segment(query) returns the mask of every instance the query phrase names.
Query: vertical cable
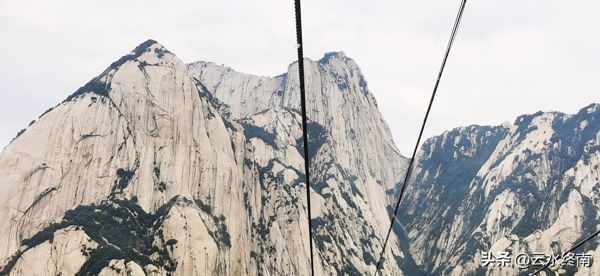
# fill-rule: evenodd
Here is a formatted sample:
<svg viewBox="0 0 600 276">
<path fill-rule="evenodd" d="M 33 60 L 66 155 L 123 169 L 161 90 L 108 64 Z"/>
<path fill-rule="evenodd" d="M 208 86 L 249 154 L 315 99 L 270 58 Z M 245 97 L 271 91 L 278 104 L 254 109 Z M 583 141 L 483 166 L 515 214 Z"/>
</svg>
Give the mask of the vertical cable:
<svg viewBox="0 0 600 276">
<path fill-rule="evenodd" d="M 396 204 L 394 213 L 391 219 L 391 224 L 387 233 L 375 272 L 376 276 L 381 266 L 381 265 L 385 251 L 395 220 L 395 218 L 398 212 L 400 204 L 409 180 L 418 147 L 432 106 L 442 75 L 444 69 L 460 23 L 466 2 L 466 0 L 462 0 L 461 6 L 460 6 L 446 50 L 431 97 L 420 131 L 408 168 L 402 186 L 399 197 Z"/>
<path fill-rule="evenodd" d="M 311 276 L 314 276 L 313 247 L 312 224 L 310 193 L 310 184 L 308 146 L 307 120 L 306 109 L 306 98 L 304 72 L 304 65 L 303 48 L 302 35 L 301 12 L 300 0 L 295 0 L 295 9 L 296 31 L 297 44 L 299 75 L 300 87 L 302 120 L 304 153 L 305 169 L 306 190 L 308 218 L 309 235 L 310 257 Z"/>
</svg>

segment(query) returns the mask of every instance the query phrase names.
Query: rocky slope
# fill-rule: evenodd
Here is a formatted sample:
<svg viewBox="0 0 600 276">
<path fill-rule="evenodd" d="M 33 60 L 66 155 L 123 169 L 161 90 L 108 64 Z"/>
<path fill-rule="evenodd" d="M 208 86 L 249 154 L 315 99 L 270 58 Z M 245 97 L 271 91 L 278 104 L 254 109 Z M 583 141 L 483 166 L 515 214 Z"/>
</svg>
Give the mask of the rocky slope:
<svg viewBox="0 0 600 276">
<path fill-rule="evenodd" d="M 251 263 L 247 261 L 251 248 L 246 245 L 250 231 L 242 200 L 245 191 L 237 158 L 243 154 L 244 140 L 239 131 L 228 131 L 214 106 L 188 74 L 184 63 L 155 41 L 147 41 L 125 56 L 53 109 L 43 115 L 0 154 L 0 175 L 2 190 L 9 192 L 3 196 L 0 216 L 5 222 L 0 227 L 0 256 L 4 259 L 37 249 L 36 243 L 23 248 L 23 240 L 44 232 L 54 223 L 82 226 L 86 233 L 96 235 L 95 242 L 103 246 L 89 255 L 96 257 L 101 250 L 111 250 L 114 256 L 159 267 L 160 273 L 182 275 L 199 265 L 214 271 L 236 274 L 246 270 Z M 120 228 L 107 227 L 116 220 L 127 234 L 130 226 L 125 224 L 124 212 L 135 214 L 129 221 L 138 221 L 137 235 L 105 237 Z M 98 206 L 99 210 L 82 209 L 81 217 L 90 217 L 88 224 L 67 218 L 65 212 L 83 206 Z M 173 202 L 163 216 L 144 218 L 138 216 L 156 213 L 162 207 L 167 206 Z M 87 259 L 83 267 L 105 260 L 99 257 Z M 167 255 L 167 244 L 171 238 L 178 241 Z M 127 249 L 130 239 L 137 240 L 135 250 Z M 10 275 L 21 271 L 18 260 Z M 114 214 L 96 218 L 94 214 Z M 147 260 L 150 253 L 160 256 Z M 238 144 L 237 151 L 232 150 L 232 144 Z M 230 260 L 246 260 L 233 264 Z"/>
<path fill-rule="evenodd" d="M 109 68 L 30 125 L 0 154 L 0 268 L 0 275 L 308 275 L 310 264 L 303 148 L 297 63 L 292 63 L 285 74 L 271 78 L 245 74 L 208 62 L 185 63 L 151 39 L 112 64 Z M 416 169 L 406 194 L 387 249 L 381 275 L 518 275 L 532 271 L 511 265 L 506 267 L 482 267 L 482 251 L 521 253 L 561 253 L 599 227 L 600 105 L 593 104 L 573 116 L 557 112 L 539 112 L 499 126 L 473 126 L 457 128 L 427 140 L 417 156 Z M 312 214 L 316 275 L 373 275 L 408 161 L 396 149 L 389 130 L 356 62 L 340 52 L 326 54 L 320 61 L 305 60 Z M 544 275 L 600 275 L 600 261 L 594 261 L 590 267 L 561 267 L 547 270 Z M 578 250 L 600 260 L 597 238 Z"/>
<path fill-rule="evenodd" d="M 304 60 L 307 98 L 307 116 L 309 120 L 309 145 L 311 182 L 314 191 L 312 195 L 313 225 L 319 252 L 327 267 L 338 267 L 349 266 L 347 272 L 355 271 L 361 275 L 374 272 L 375 262 L 381 252 L 382 240 L 390 224 L 390 212 L 387 192 L 397 186 L 403 179 L 407 163 L 393 143 L 390 131 L 377 108 L 377 104 L 356 62 L 341 52 L 327 54 L 318 61 Z M 230 106 L 233 113 L 240 118 L 266 110 L 300 109 L 298 79 L 298 64 L 294 63 L 290 65 L 287 72 L 279 76 L 272 78 L 243 74 L 221 66 L 200 61 L 188 65 L 191 74 L 205 84 L 211 93 Z M 392 235 L 384 271 L 397 276 L 400 272 L 393 267 L 399 266 L 417 273 L 407 248 L 401 247 L 397 235 Z"/>
<path fill-rule="evenodd" d="M 498 127 L 475 126 L 458 128 L 427 140 L 420 151 L 417 168 L 401 208 L 400 219 L 406 226 L 410 240 L 410 250 L 419 265 L 431 275 L 515 275 L 533 271 L 513 265 L 506 267 L 482 267 L 480 251 L 509 251 L 513 257 L 520 253 L 540 253 L 563 252 L 593 232 L 597 230 L 600 189 L 599 180 L 600 150 L 600 112 L 598 104 L 591 104 L 573 116 L 557 112 L 542 112 L 518 117 L 514 124 L 506 123 Z M 549 275 L 600 275 L 600 250 L 597 239 L 593 239 L 577 252 L 590 254 L 595 261 L 592 267 L 563 267 L 546 270 Z"/>
<path fill-rule="evenodd" d="M 237 73 L 209 63 L 185 64 L 160 44 L 150 39 L 113 64 L 102 73 L 54 108 L 49 110 L 14 140 L 0 155 L 0 219 L 0 258 L 4 275 L 309 275 L 309 254 L 305 181 L 302 142 L 297 65 L 291 64 L 287 74 L 274 78 L 263 78 Z M 389 220 L 386 192 L 396 186 L 407 162 L 398 151 L 355 62 L 340 53 L 334 53 L 317 62 L 307 60 L 310 140 L 312 218 L 314 227 L 316 275 L 361 275 L 373 272 Z M 416 269 L 407 248 L 394 234 L 385 256 L 383 275 L 402 275 L 401 269 Z"/>
</svg>

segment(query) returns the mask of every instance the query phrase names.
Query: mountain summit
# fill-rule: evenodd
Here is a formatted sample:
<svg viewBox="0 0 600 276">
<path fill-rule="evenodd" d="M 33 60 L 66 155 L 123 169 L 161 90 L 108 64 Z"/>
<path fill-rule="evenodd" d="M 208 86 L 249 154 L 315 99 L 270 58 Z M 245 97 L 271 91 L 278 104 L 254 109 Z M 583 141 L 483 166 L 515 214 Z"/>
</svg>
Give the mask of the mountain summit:
<svg viewBox="0 0 600 276">
<path fill-rule="evenodd" d="M 297 65 L 291 65 L 287 73 L 272 79 L 242 74 L 210 63 L 186 64 L 154 40 L 148 40 L 112 64 L 102 73 L 43 115 L 16 138 L 0 155 L 0 206 L 0 257 L 3 275 L 225 275 L 308 275 L 310 263 L 305 182 Z M 310 66 L 309 99 L 314 105 L 309 110 L 310 152 L 313 186 L 311 190 L 317 275 L 347 274 L 358 275 L 373 273 L 389 218 L 386 191 L 398 184 L 406 160 L 399 154 L 368 90 L 354 61 L 332 57 L 326 65 L 306 60 Z M 413 263 L 408 251 L 398 246 L 399 241 L 394 234 L 391 242 L 397 246 L 388 249 L 383 274 L 402 275 L 400 266 Z"/>
<path fill-rule="evenodd" d="M 232 147 L 237 141 L 233 141 L 215 107 L 188 73 L 184 63 L 155 41 L 149 40 L 111 65 L 108 69 L 43 116 L 4 150 L 0 156 L 0 176 L 3 190 L 9 191 L 3 200 L 0 215 L 5 222 L 0 227 L 0 247 L 3 259 L 13 256 L 4 271 L 25 275 L 46 271 L 47 275 L 76 272 L 95 275 L 104 269 L 110 269 L 108 255 L 116 261 L 125 259 L 125 266 L 148 273 L 156 270 L 160 274 L 184 274 L 199 267 L 210 267 L 211 271 L 228 271 L 238 275 L 248 267 L 248 262 L 232 265 L 227 262 L 249 254 L 250 247 L 241 242 L 249 231 L 243 203 L 242 174 Z M 63 233 L 81 238 L 73 241 L 66 239 L 62 247 L 57 247 L 54 236 Z M 238 152 L 245 147 L 238 144 Z M 210 251 L 210 256 L 199 258 Z"/>
<path fill-rule="evenodd" d="M 595 263 L 573 265 L 561 254 L 599 229 L 600 183 L 598 179 L 600 162 L 600 111 L 597 104 L 591 104 L 575 114 L 566 114 L 559 112 L 540 112 L 519 116 L 514 123 L 495 127 L 473 126 L 454 129 L 426 141 L 419 155 L 414 177 L 401 207 L 406 212 L 398 217 L 406 226 L 410 240 L 410 250 L 420 266 L 430 275 L 527 275 L 542 266 L 515 266 L 482 265 L 483 252 L 490 252 L 496 256 L 500 252 L 510 252 L 513 259 L 521 253 L 534 257 L 556 255 L 563 264 L 552 266 L 544 271 L 547 275 L 600 275 L 600 250 L 597 239 L 592 239 L 574 252 L 578 256 L 589 256 Z"/>
<path fill-rule="evenodd" d="M 152 275 L 309 275 L 310 259 L 308 233 L 313 231 L 315 275 L 373 275 L 409 161 L 399 153 L 357 62 L 340 52 L 327 53 L 318 62 L 305 58 L 309 156 L 304 156 L 298 65 L 293 62 L 283 74 L 273 78 L 244 74 L 211 62 L 185 63 L 157 42 L 149 39 L 115 62 L 57 106 L 44 113 L 0 153 L 0 275 Z M 516 275 L 531 272 L 517 267 L 483 267 L 480 262 L 484 251 L 505 251 L 513 254 L 562 252 L 597 229 L 599 204 L 600 122 L 598 104 L 592 104 L 573 115 L 547 111 L 518 117 L 513 125 L 460 127 L 427 140 L 417 155 L 414 174 L 406 193 L 386 250 L 380 275 Z M 599 275 L 600 261 L 580 268 L 549 268 L 546 274 Z M 311 218 L 307 213 L 304 157 L 310 160 Z M 589 242 L 578 252 L 600 260 L 598 242 Z"/>
</svg>

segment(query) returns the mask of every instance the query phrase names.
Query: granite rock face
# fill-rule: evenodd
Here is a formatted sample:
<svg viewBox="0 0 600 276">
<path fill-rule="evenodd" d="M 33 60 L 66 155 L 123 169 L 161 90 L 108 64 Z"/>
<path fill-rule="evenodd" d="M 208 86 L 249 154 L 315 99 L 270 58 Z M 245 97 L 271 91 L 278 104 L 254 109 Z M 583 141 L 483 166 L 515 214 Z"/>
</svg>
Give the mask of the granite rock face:
<svg viewBox="0 0 600 276">
<path fill-rule="evenodd" d="M 506 123 L 497 127 L 480 126 L 460 127 L 427 140 L 419 154 L 415 175 L 406 193 L 399 218 L 406 226 L 410 240 L 410 250 L 418 264 L 431 275 L 524 275 L 534 269 L 520 268 L 513 264 L 506 267 L 482 266 L 482 251 L 490 252 L 497 256 L 497 252 L 510 252 L 513 258 L 522 253 L 531 255 L 538 253 L 559 255 L 598 229 L 600 185 L 598 180 L 600 161 L 600 124 L 598 104 L 591 104 L 573 115 L 556 112 L 542 112 L 518 117 L 514 124 Z M 594 262 L 592 266 L 557 266 L 546 271 L 547 275 L 600 275 L 598 268 L 598 238 L 585 243 L 576 253 L 589 255 Z"/>
<path fill-rule="evenodd" d="M 17 137 L 0 155 L 0 219 L 0 246 L 1 274 L 18 275 L 257 275 L 308 275 L 310 262 L 301 119 L 296 65 L 292 63 L 287 74 L 274 78 L 257 77 L 243 74 L 208 63 L 185 64 L 156 41 L 149 40 L 115 62 L 101 74 L 49 111 Z M 389 191 L 399 182 L 407 164 L 396 148 L 356 63 L 341 53 L 334 53 L 317 62 L 305 61 L 310 67 L 308 94 L 313 105 L 309 108 L 309 157 L 311 161 L 311 191 L 316 275 L 360 275 L 374 272 L 382 241 L 389 224 Z M 382 271 L 384 275 L 402 275 L 401 266 L 413 263 L 406 242 L 402 246 L 394 231 Z"/>
<path fill-rule="evenodd" d="M 59 104 L 45 113 L 0 153 L 0 275 L 310 275 L 309 218 L 313 224 L 315 275 L 373 275 L 408 164 L 395 145 L 357 63 L 342 53 L 328 53 L 319 61 L 304 60 L 306 74 L 311 216 L 308 212 L 297 62 L 290 64 L 286 73 L 272 78 L 241 73 L 210 62 L 185 63 L 155 41 L 149 39 Z M 516 275 L 532 271 L 515 267 L 482 267 L 482 252 L 540 253 L 563 252 L 598 228 L 600 145 L 599 104 L 591 104 L 573 116 L 553 111 L 520 116 L 513 125 L 460 127 L 427 140 L 419 152 L 385 255 L 381 275 Z M 600 262 L 593 260 L 590 267 L 549 269 L 545 275 L 599 275 Z M 598 240 L 591 240 L 581 251 L 600 261 Z"/>
<path fill-rule="evenodd" d="M 383 240 L 389 227 L 391 214 L 390 206 L 395 200 L 389 193 L 402 182 L 408 162 L 394 145 L 390 132 L 378 109 L 377 104 L 356 62 L 341 52 L 327 54 L 319 61 L 305 60 L 305 68 L 309 147 L 313 228 L 319 253 L 326 269 L 335 274 L 343 271 L 352 275 L 373 274 L 377 260 L 381 252 Z M 200 61 L 188 65 L 191 75 L 203 82 L 211 93 L 231 107 L 231 111 L 239 118 L 245 118 L 250 115 L 275 110 L 300 110 L 300 95 L 297 63 L 291 64 L 285 74 L 272 78 L 243 74 L 215 64 Z M 399 276 L 398 266 L 418 272 L 406 247 L 402 246 L 395 230 L 385 256 L 389 262 L 384 262 L 384 272 Z M 297 150 L 302 151 L 300 143 Z"/>
<path fill-rule="evenodd" d="M 22 241 L 45 229 L 53 223 L 60 223 L 68 210 L 81 206 L 103 206 L 103 201 L 117 199 L 133 203 L 136 207 L 135 214 L 153 214 L 172 199 L 185 199 L 211 207 L 203 219 L 200 212 L 190 216 L 187 227 L 194 228 L 194 236 L 183 235 L 182 222 L 170 214 L 179 208 L 171 208 L 167 218 L 155 221 L 156 227 L 164 237 L 175 237 L 193 244 L 167 254 L 174 263 L 181 258 L 192 258 L 204 263 L 204 245 L 212 251 L 208 266 L 211 271 L 225 271 L 236 274 L 247 269 L 249 262 L 237 262 L 250 254 L 251 247 L 247 246 L 245 241 L 250 232 L 242 202 L 244 193 L 242 174 L 243 167 L 237 165 L 234 144 L 240 152 L 244 147 L 243 138 L 235 139 L 237 132 L 230 134 L 214 105 L 188 73 L 185 64 L 162 46 L 154 41 L 148 41 L 111 65 L 108 69 L 43 116 L 7 147 L 0 156 L 0 178 L 3 192 L 0 216 L 5 222 L 0 227 L 0 244 L 1 256 L 4 260 L 18 252 Z M 115 242 L 126 237 L 105 240 L 104 234 L 113 230 L 105 228 L 107 221 L 98 220 L 99 229 L 84 228 L 86 232 L 95 232 L 104 242 L 103 248 L 125 250 Z M 174 275 L 188 275 L 187 265 L 165 267 Z M 216 239 L 222 239 L 226 233 L 230 241 L 218 251 Z M 165 248 L 158 239 L 143 246 Z M 210 239 L 207 231 L 219 232 Z M 183 210 L 199 207 L 188 204 Z M 123 222 L 121 216 L 114 216 L 114 220 Z M 135 211 L 130 208 L 122 206 L 120 210 Z M 224 218 L 216 223 L 211 217 Z M 139 248 L 133 254 L 144 255 Z M 156 234 L 146 231 L 145 236 Z M 114 221 L 109 217 L 100 217 L 107 220 Z"/>
</svg>

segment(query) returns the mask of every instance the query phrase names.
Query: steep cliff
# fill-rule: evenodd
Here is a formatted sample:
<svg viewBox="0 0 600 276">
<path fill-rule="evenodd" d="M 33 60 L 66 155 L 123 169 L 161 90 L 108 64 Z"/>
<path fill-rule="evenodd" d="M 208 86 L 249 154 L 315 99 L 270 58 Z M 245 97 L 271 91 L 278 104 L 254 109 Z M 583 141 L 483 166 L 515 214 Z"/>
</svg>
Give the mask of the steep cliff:
<svg viewBox="0 0 600 276">
<path fill-rule="evenodd" d="M 520 253 L 559 254 L 567 250 L 576 243 L 597 230 L 600 186 L 598 179 L 600 162 L 600 122 L 598 104 L 591 104 L 573 116 L 557 112 L 542 112 L 518 117 L 514 124 L 507 123 L 496 127 L 473 126 L 458 128 L 425 141 L 420 153 L 416 172 L 402 205 L 401 220 L 407 227 L 410 239 L 410 250 L 418 263 L 429 273 L 436 275 L 514 275 L 531 272 L 533 268 L 520 268 L 513 264 L 506 267 L 481 266 L 482 251 L 489 251 L 494 254 L 500 251 L 510 252 L 513 258 Z M 576 252 L 589 254 L 596 259 L 594 266 L 557 266 L 546 272 L 566 275 L 599 275 L 598 264 L 598 239 L 593 239 Z"/>
<path fill-rule="evenodd" d="M 314 191 L 311 197 L 313 204 L 313 228 L 319 253 L 329 269 L 336 268 L 338 274 L 343 271 L 352 275 L 372 274 L 381 251 L 383 239 L 390 224 L 389 192 L 401 182 L 406 171 L 407 161 L 400 153 L 394 144 L 389 130 L 378 109 L 375 98 L 369 90 L 365 79 L 355 61 L 338 52 L 327 54 L 319 61 L 305 60 L 305 69 L 308 125 L 311 184 Z M 272 78 L 243 74 L 228 68 L 200 61 L 188 65 L 191 74 L 207 85 L 207 90 L 231 107 L 232 113 L 241 118 L 268 110 L 300 109 L 297 63 L 291 64 L 285 74 Z M 418 273 L 407 248 L 401 245 L 394 231 L 385 257 L 390 262 L 385 262 L 383 271 L 392 275 L 399 275 L 398 265 Z"/>
<path fill-rule="evenodd" d="M 14 140 L 0 155 L 0 203 L 0 257 L 3 275 L 171 275 L 308 275 L 310 264 L 305 181 L 297 65 L 291 64 L 288 73 L 274 79 L 241 74 L 209 63 L 185 64 L 156 41 L 149 40 L 143 43 L 54 108 L 49 110 Z M 308 96 L 313 104 L 309 109 L 309 124 L 313 214 L 316 275 L 360 275 L 373 272 L 381 249 L 381 239 L 390 222 L 386 192 L 396 186 L 407 162 L 398 151 L 355 62 L 340 53 L 334 53 L 317 62 L 305 61 L 310 67 Z M 395 234 L 385 256 L 383 275 L 402 275 L 401 266 L 414 268 L 406 243 L 400 246 Z"/>
</svg>

